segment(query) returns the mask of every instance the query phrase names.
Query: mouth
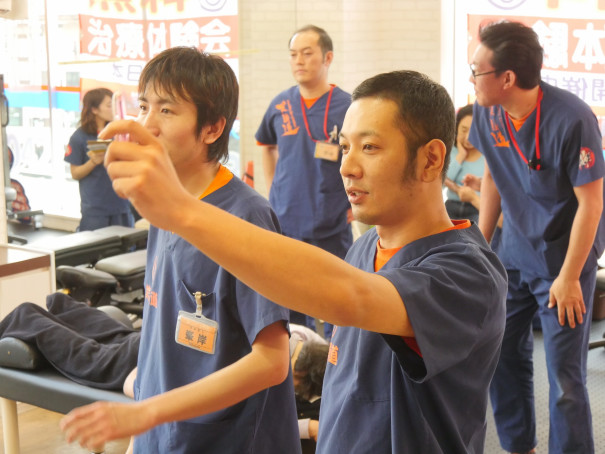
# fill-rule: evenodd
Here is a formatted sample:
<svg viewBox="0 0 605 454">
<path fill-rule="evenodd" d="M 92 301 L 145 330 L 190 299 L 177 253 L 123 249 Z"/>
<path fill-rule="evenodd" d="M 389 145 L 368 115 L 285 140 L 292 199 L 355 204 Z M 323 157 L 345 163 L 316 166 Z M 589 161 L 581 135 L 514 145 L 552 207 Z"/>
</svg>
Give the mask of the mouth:
<svg viewBox="0 0 605 454">
<path fill-rule="evenodd" d="M 349 202 L 352 204 L 359 204 L 368 193 L 369 192 L 361 191 L 360 189 L 354 188 L 350 188 L 346 190 Z"/>
</svg>

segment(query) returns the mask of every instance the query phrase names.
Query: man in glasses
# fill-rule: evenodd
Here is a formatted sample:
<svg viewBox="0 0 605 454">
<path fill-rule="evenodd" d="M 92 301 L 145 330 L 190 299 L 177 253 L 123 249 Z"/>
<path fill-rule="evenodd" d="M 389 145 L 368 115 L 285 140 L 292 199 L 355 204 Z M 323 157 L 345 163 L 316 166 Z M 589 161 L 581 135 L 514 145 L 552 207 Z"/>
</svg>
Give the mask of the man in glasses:
<svg viewBox="0 0 605 454">
<path fill-rule="evenodd" d="M 507 306 L 507 323 L 500 360 L 491 387 L 492 405 L 502 447 L 510 452 L 533 453 L 537 444 L 533 392 L 532 353 L 533 349 L 532 320 L 537 311 L 542 326 L 550 387 L 550 420 L 549 453 L 594 453 L 590 410 L 586 386 L 586 360 L 598 257 L 602 254 L 605 235 L 602 219 L 604 166 L 600 132 L 596 119 L 589 107 L 574 95 L 541 81 L 543 50 L 534 31 L 523 24 L 512 22 L 498 22 L 480 30 L 480 44 L 473 55 L 471 80 L 477 97 L 469 141 L 485 154 L 486 164 L 481 190 L 479 227 L 489 242 L 501 210 L 505 216 L 499 254 L 508 272 L 509 286 Z"/>
</svg>

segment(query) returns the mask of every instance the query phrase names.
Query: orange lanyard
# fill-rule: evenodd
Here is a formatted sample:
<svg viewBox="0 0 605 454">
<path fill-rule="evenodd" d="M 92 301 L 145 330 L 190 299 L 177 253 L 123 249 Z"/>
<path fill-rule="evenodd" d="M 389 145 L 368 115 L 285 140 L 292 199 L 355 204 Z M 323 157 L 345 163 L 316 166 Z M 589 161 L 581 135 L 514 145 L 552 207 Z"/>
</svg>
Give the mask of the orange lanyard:
<svg viewBox="0 0 605 454">
<path fill-rule="evenodd" d="M 323 125 L 324 129 L 324 133 L 326 137 L 326 141 L 330 141 L 330 137 L 327 132 L 327 122 L 330 104 L 333 90 L 335 86 L 331 86 L 329 93 L 325 111 L 324 116 L 324 123 Z M 301 106 L 302 114 L 307 133 L 313 142 L 318 142 L 317 140 L 313 139 L 309 127 L 306 112 L 305 104 L 304 99 L 301 94 Z"/>
<path fill-rule="evenodd" d="M 536 160 L 530 159 L 529 161 L 520 149 L 511 128 L 510 124 L 509 115 L 505 110 L 505 115 L 508 132 L 514 146 L 523 161 L 527 164 L 530 169 L 536 170 L 540 170 L 541 166 L 540 157 L 539 128 L 541 107 L 541 102 L 543 95 L 542 90 L 540 86 L 539 90 L 537 108 L 535 126 Z"/>
</svg>

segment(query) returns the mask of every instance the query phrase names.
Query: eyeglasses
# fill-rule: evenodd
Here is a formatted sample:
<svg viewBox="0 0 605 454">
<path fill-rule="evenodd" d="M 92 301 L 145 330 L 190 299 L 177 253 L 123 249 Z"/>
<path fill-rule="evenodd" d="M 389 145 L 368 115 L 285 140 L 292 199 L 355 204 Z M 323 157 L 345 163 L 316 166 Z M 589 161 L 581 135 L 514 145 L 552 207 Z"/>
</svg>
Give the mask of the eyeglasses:
<svg viewBox="0 0 605 454">
<path fill-rule="evenodd" d="M 470 64 L 469 67 L 473 78 L 477 78 L 476 77 L 490 74 L 498 72 L 498 70 L 494 70 L 481 73 L 476 73 L 474 68 L 472 64 Z"/>
</svg>

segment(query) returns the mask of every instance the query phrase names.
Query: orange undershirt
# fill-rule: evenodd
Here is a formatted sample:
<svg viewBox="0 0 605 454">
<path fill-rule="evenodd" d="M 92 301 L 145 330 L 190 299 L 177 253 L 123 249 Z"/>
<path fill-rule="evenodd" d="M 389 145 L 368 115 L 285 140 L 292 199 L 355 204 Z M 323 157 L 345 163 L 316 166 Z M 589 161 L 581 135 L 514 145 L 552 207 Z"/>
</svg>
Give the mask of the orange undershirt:
<svg viewBox="0 0 605 454">
<path fill-rule="evenodd" d="M 310 109 L 319 98 L 320 97 L 315 97 L 317 98 L 312 98 L 306 99 L 308 98 L 303 98 L 304 101 L 307 109 Z"/>
<path fill-rule="evenodd" d="M 515 131 L 518 131 L 522 126 L 527 119 L 533 112 L 533 110 L 526 115 L 520 119 L 515 119 L 509 116 L 510 119 L 513 124 Z"/>
<path fill-rule="evenodd" d="M 402 247 L 397 248 L 385 249 L 380 246 L 380 238 L 377 242 L 377 247 L 374 266 L 375 272 L 379 271 Z M 442 231 L 445 232 L 451 230 L 468 228 L 471 225 L 469 220 L 452 220 L 453 226 Z M 422 356 L 420 349 L 414 337 L 408 337 L 402 336 L 405 343 L 420 356 Z"/>
<path fill-rule="evenodd" d="M 202 199 L 208 195 L 224 186 L 233 178 L 233 174 L 225 167 L 221 164 L 212 182 L 200 196 L 199 199 Z"/>
</svg>

